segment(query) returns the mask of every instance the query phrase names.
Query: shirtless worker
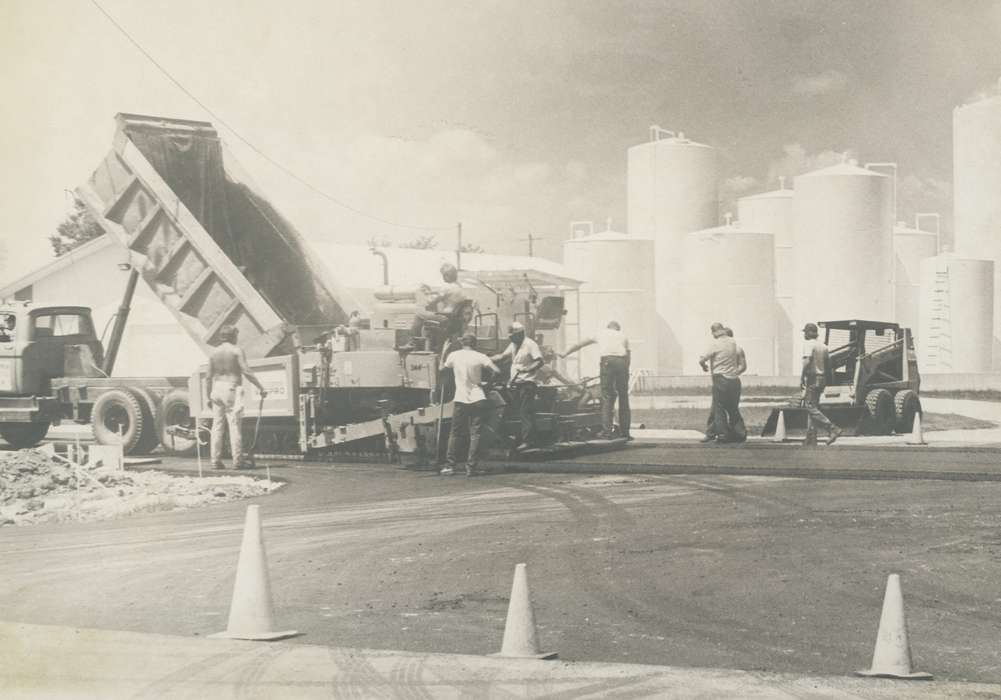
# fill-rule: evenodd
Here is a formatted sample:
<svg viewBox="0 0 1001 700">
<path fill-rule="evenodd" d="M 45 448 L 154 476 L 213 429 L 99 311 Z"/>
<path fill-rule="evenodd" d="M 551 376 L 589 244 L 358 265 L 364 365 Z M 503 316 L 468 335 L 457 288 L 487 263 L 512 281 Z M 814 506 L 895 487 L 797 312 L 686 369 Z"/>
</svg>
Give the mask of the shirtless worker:
<svg viewBox="0 0 1001 700">
<path fill-rule="evenodd" d="M 228 422 L 231 451 L 234 468 L 239 470 L 242 465 L 242 423 L 244 408 L 243 399 L 244 391 L 242 383 L 244 377 L 258 389 L 262 398 L 268 394 L 247 364 L 245 352 L 236 345 L 239 329 L 227 324 L 220 329 L 219 336 L 222 342 L 210 354 L 207 381 L 207 390 L 213 414 L 211 433 L 211 458 L 214 469 L 224 469 L 222 458 L 224 430 Z"/>
</svg>

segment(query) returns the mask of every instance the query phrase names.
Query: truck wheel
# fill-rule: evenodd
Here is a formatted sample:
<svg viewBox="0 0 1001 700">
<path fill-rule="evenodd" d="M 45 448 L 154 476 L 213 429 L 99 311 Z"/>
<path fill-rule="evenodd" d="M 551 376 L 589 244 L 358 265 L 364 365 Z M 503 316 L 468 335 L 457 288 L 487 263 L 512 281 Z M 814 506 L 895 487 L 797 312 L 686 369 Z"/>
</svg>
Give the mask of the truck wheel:
<svg viewBox="0 0 1001 700">
<path fill-rule="evenodd" d="M 189 425 L 191 417 L 190 402 L 187 391 L 178 389 L 167 394 L 162 401 L 157 422 L 157 435 L 160 443 L 166 452 L 176 455 L 189 456 L 196 454 L 195 441 L 178 435 L 170 435 L 167 429 L 173 426 Z"/>
<path fill-rule="evenodd" d="M 100 395 L 92 409 L 92 424 L 97 443 L 105 445 L 122 445 L 124 455 L 134 454 L 143 441 L 143 433 L 150 428 L 146 423 L 148 414 L 141 401 L 133 392 L 120 388 L 109 390 Z"/>
<path fill-rule="evenodd" d="M 893 398 L 890 392 L 885 389 L 875 389 L 868 393 L 865 400 L 866 405 L 865 426 L 865 433 L 876 435 L 888 435 L 892 433 L 896 419 Z"/>
<path fill-rule="evenodd" d="M 29 448 L 38 444 L 46 435 L 51 424 L 47 421 L 36 423 L 10 423 L 0 424 L 0 436 L 13 447 L 17 449 Z"/>
<path fill-rule="evenodd" d="M 906 389 L 897 393 L 894 397 L 894 401 L 896 421 L 896 432 L 900 434 L 910 433 L 913 429 L 914 416 L 922 412 L 918 395 L 912 390 Z"/>
<path fill-rule="evenodd" d="M 159 413 L 157 404 L 151 394 L 141 387 L 130 387 L 126 390 L 137 397 L 143 412 L 143 427 L 137 446 L 133 449 L 132 454 L 145 455 L 153 451 L 159 443 L 159 436 L 156 426 Z"/>
</svg>

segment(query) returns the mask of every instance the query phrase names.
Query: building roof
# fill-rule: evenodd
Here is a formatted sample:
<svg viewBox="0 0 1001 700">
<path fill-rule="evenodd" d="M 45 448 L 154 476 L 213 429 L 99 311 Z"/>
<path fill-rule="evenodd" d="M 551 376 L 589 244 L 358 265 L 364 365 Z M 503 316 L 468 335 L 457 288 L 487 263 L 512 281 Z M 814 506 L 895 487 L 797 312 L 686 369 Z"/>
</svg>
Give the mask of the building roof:
<svg viewBox="0 0 1001 700">
<path fill-rule="evenodd" d="M 0 298 L 13 297 L 16 292 L 76 263 L 80 260 L 103 250 L 114 243 L 108 235 L 102 235 L 88 242 L 59 257 L 54 257 L 52 261 L 22 276 L 3 285 L 0 289 Z"/>
</svg>

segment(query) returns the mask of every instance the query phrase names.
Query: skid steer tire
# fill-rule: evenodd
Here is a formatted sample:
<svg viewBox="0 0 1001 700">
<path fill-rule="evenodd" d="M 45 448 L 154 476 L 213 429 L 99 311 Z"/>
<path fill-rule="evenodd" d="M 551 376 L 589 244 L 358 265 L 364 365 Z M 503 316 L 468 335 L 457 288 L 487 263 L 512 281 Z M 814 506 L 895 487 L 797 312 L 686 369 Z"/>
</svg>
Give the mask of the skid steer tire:
<svg viewBox="0 0 1001 700">
<path fill-rule="evenodd" d="M 177 389 L 167 394 L 162 401 L 157 423 L 157 434 L 161 445 L 166 452 L 180 456 L 193 456 L 197 453 L 195 441 L 178 436 L 171 436 L 168 428 L 178 425 L 185 425 L 189 422 L 191 417 L 190 401 L 187 390 Z"/>
<path fill-rule="evenodd" d="M 916 393 L 912 390 L 907 389 L 899 392 L 894 396 L 895 417 L 896 417 L 895 427 L 898 434 L 903 434 L 910 433 L 913 429 L 913 423 L 915 415 L 920 414 L 921 410 L 920 402 Z"/>
<path fill-rule="evenodd" d="M 0 436 L 14 448 L 19 449 L 34 447 L 45 437 L 51 424 L 47 421 L 35 423 L 6 423 L 0 424 Z"/>
<path fill-rule="evenodd" d="M 893 397 L 887 389 L 875 389 L 868 393 L 865 400 L 866 408 L 864 419 L 864 433 L 872 435 L 890 435 L 893 431 L 896 420 Z"/>
<path fill-rule="evenodd" d="M 144 431 L 151 430 L 152 426 L 147 425 L 147 411 L 144 407 L 142 400 L 133 393 L 123 388 L 109 390 L 100 395 L 92 409 L 92 424 L 95 437 L 98 443 L 104 445 L 122 445 L 124 455 L 133 454 L 143 443 Z"/>
</svg>

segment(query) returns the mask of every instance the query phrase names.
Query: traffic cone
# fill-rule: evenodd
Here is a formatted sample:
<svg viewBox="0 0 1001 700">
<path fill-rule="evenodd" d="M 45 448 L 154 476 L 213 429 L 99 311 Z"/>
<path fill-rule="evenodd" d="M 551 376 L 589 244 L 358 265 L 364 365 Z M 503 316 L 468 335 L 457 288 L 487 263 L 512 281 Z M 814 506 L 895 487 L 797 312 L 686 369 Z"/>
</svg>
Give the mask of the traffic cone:
<svg viewBox="0 0 1001 700">
<path fill-rule="evenodd" d="M 920 672 L 912 672 L 910 651 L 899 574 L 891 574 L 888 578 L 871 669 L 855 672 L 860 676 L 902 679 L 927 680 L 933 679 L 931 674 Z"/>
<path fill-rule="evenodd" d="M 786 426 L 784 416 L 784 411 L 780 409 L 775 432 L 773 440 L 774 442 L 781 443 L 786 440 Z"/>
<path fill-rule="evenodd" d="M 558 656 L 556 652 L 540 652 L 528 584 L 525 563 L 518 563 L 514 575 L 501 652 L 492 656 L 515 658 L 554 659 Z"/>
<path fill-rule="evenodd" d="M 209 637 L 261 641 L 271 641 L 299 635 L 295 630 L 275 631 L 272 601 L 265 550 L 262 538 L 259 505 L 250 505 L 247 509 L 242 543 L 238 563 L 227 629 Z"/>
<path fill-rule="evenodd" d="M 927 445 L 927 444 L 923 437 L 921 418 L 921 414 L 918 410 L 914 416 L 912 426 L 912 431 L 907 440 L 907 445 Z"/>
</svg>

